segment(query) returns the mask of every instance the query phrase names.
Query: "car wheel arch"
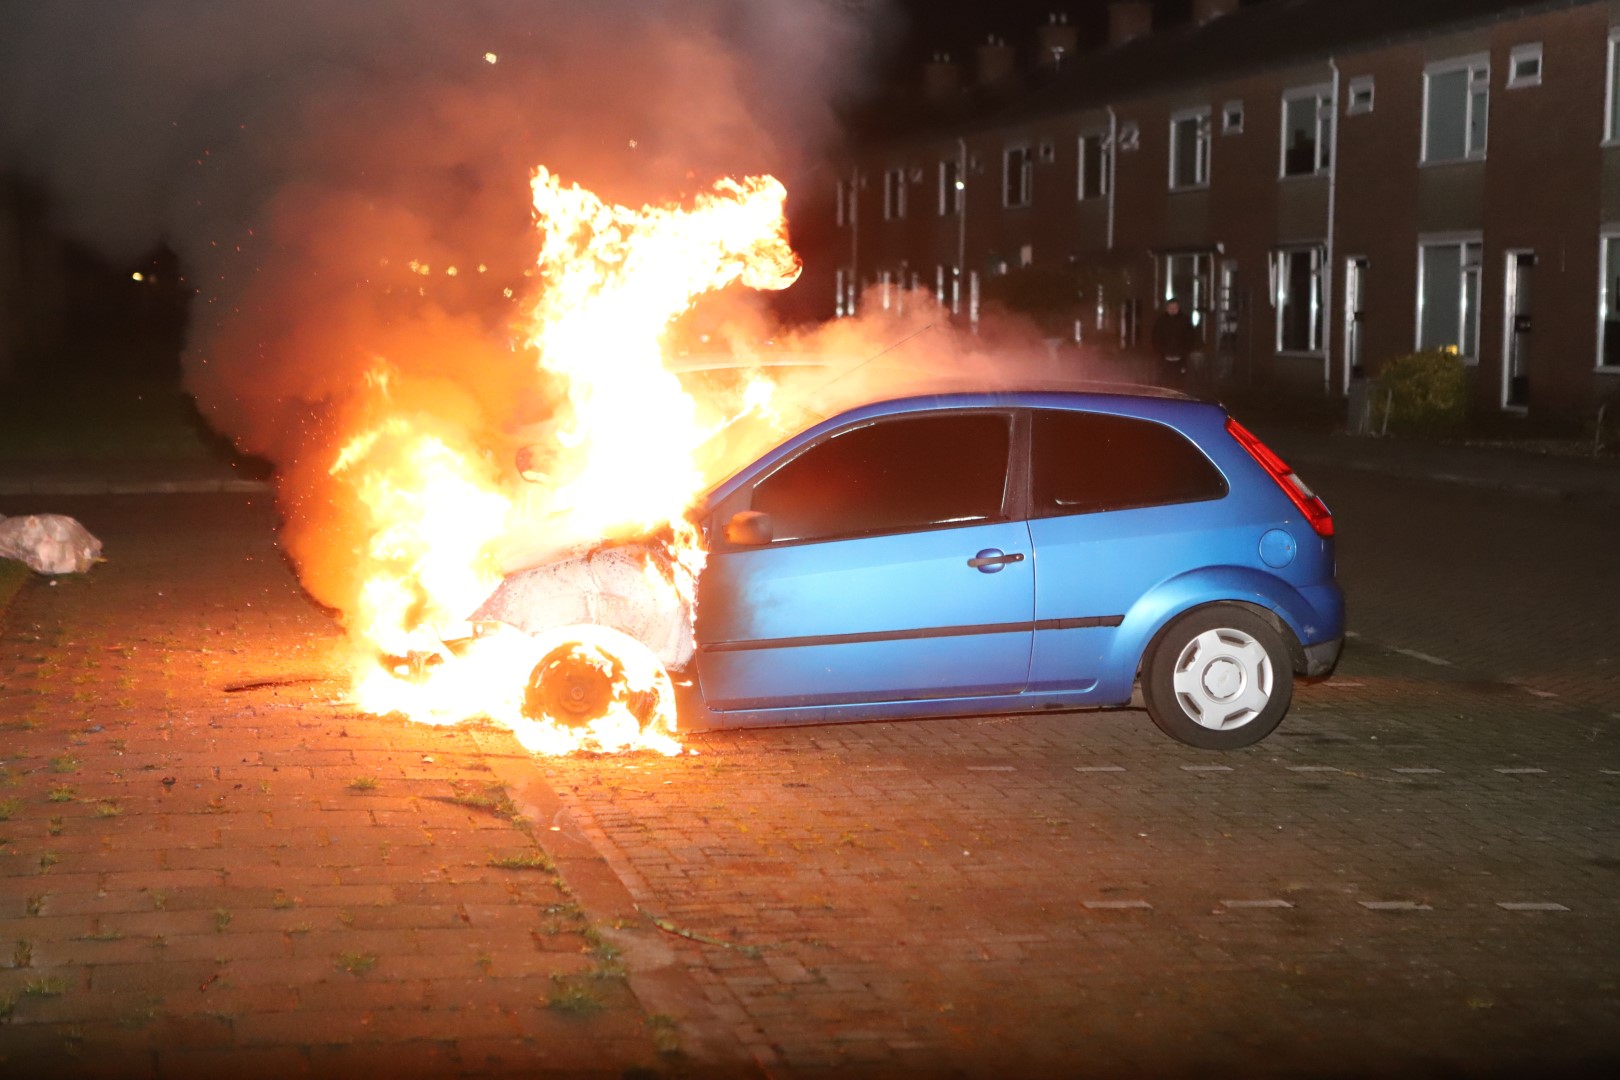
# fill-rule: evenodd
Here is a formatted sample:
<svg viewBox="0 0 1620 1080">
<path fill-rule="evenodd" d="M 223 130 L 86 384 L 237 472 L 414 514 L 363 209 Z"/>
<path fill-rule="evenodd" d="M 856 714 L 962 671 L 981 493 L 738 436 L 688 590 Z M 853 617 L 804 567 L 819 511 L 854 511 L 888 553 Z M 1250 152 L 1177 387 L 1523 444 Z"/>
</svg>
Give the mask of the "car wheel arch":
<svg viewBox="0 0 1620 1080">
<path fill-rule="evenodd" d="M 1309 603 L 1288 582 L 1246 567 L 1207 567 L 1168 579 L 1141 596 L 1123 618 L 1116 639 L 1117 670 L 1130 669 L 1138 679 L 1154 645 L 1175 621 L 1194 611 L 1213 605 L 1228 604 L 1240 606 L 1261 618 L 1277 632 L 1289 651 L 1289 658 L 1296 672 L 1304 672 L 1306 661 L 1300 625 L 1294 619 L 1311 611 Z M 1300 615 L 1290 613 L 1292 606 Z"/>
</svg>

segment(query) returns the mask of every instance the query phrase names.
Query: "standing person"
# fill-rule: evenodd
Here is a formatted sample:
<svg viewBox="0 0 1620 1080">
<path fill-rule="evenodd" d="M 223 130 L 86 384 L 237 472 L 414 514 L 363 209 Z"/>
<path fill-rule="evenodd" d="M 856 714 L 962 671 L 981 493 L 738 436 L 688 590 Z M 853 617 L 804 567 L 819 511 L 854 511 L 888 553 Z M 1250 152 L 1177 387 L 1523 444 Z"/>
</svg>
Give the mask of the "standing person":
<svg viewBox="0 0 1620 1080">
<path fill-rule="evenodd" d="M 1186 385 L 1188 365 L 1200 342 L 1197 330 L 1190 316 L 1183 308 L 1179 299 L 1171 298 L 1155 320 L 1152 333 L 1152 343 L 1159 357 L 1158 381 L 1162 386 L 1182 390 Z"/>
</svg>

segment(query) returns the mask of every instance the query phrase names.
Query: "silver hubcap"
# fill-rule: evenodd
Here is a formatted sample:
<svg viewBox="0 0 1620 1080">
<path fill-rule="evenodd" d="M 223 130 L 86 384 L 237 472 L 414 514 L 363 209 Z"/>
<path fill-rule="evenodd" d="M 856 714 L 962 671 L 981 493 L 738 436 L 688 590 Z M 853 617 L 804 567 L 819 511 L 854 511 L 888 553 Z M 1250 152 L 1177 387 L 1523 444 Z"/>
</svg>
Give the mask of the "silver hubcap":
<svg viewBox="0 0 1620 1080">
<path fill-rule="evenodd" d="M 1187 643 L 1178 657 L 1173 676 L 1173 687 L 1183 711 L 1199 725 L 1214 730 L 1227 730 L 1240 727 L 1254 719 L 1269 702 L 1273 687 L 1273 671 L 1270 657 L 1256 639 L 1241 630 L 1222 628 L 1206 631 Z"/>
</svg>

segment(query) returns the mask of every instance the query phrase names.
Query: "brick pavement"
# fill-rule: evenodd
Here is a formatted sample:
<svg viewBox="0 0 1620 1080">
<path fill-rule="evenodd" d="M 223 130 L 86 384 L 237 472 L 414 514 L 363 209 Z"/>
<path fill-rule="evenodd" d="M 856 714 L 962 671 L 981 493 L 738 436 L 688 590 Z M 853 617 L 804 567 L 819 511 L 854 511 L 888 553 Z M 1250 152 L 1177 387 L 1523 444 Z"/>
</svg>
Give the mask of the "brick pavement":
<svg viewBox="0 0 1620 1080">
<path fill-rule="evenodd" d="M 1170 743 L 1137 712 L 825 727 L 702 736 L 682 758 L 587 758 L 534 764 L 491 729 L 432 730 L 351 715 L 332 702 L 330 621 L 302 600 L 273 553 L 264 510 L 176 495 L 209 537 L 167 552 L 152 544 L 165 522 L 125 521 L 110 562 L 88 578 L 30 590 L 0 638 L 7 797 L 20 805 L 1 826 L 0 916 L 17 947 L 0 989 L 15 995 L 0 1052 L 112 1073 L 132 1059 L 157 1076 L 242 1068 L 252 1071 L 585 1069 L 595 1065 L 778 1075 L 1581 1075 L 1620 1059 L 1620 829 L 1613 817 L 1620 767 L 1604 639 L 1558 627 L 1602 608 L 1600 583 L 1575 596 L 1550 564 L 1504 604 L 1484 586 L 1538 535 L 1523 506 L 1444 500 L 1312 473 L 1340 511 L 1356 638 L 1335 680 L 1300 688 L 1294 713 L 1271 741 L 1237 754 L 1202 754 Z M 558 963 L 602 969 L 613 946 L 628 977 L 589 982 L 617 994 L 590 1017 L 540 1007 Z M 1602 528 L 1534 505 L 1568 547 L 1568 576 L 1607 549 Z M 476 805 L 494 783 L 527 818 L 528 832 Z M 536 839 L 565 880 L 489 863 L 531 856 Z M 1430 513 L 1485 540 L 1449 548 L 1429 539 Z M 125 561 L 131 538 L 148 537 L 145 556 Z M 675 1036 L 687 1056 L 657 1054 Z"/>
<path fill-rule="evenodd" d="M 1271 741 L 1237 754 L 1199 754 L 1166 741 L 1138 712 L 812 728 L 709 736 L 692 741 L 698 756 L 614 770 L 576 761 L 552 768 L 553 784 L 644 906 L 705 939 L 693 975 L 762 1066 L 785 1074 L 1144 1075 L 1581 1075 L 1620 1063 L 1620 824 L 1620 746 L 1607 620 L 1616 575 L 1608 568 L 1609 525 L 1586 507 L 1329 472 L 1311 477 L 1341 514 L 1343 571 L 1358 635 L 1334 680 L 1300 687 L 1294 713 Z"/>
<path fill-rule="evenodd" d="M 0 1071 L 9 1076 L 426 1075 L 621 1075 L 632 1069 L 678 1069 L 684 1059 L 661 1054 L 678 1036 L 673 1023 L 644 1011 L 623 978 L 620 954 L 557 876 L 531 825 L 506 798 L 490 758 L 522 751 L 477 728 L 435 729 L 356 715 L 338 699 L 335 624 L 299 592 L 277 551 L 267 497 L 175 495 L 156 499 L 56 499 L 51 509 L 77 515 L 106 541 L 109 561 L 86 576 L 39 582 L 19 596 L 0 630 Z"/>
</svg>

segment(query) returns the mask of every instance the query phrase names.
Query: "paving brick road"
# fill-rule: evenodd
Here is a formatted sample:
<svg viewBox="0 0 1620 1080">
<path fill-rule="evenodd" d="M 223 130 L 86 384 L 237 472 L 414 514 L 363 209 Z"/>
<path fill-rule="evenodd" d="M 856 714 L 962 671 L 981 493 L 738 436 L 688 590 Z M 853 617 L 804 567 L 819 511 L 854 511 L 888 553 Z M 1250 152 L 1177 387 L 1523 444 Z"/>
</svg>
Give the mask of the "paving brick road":
<svg viewBox="0 0 1620 1080">
<path fill-rule="evenodd" d="M 1200 753 L 1169 742 L 1139 711 L 792 729 L 694 737 L 687 756 L 532 760 L 490 728 L 433 729 L 356 715 L 339 702 L 333 623 L 300 595 L 277 555 L 262 495 L 57 498 L 107 540 L 110 561 L 87 577 L 26 590 L 0 631 L 0 965 L 0 1068 L 6 1075 L 425 1074 L 517 1073 L 818 1076 L 1581 1075 L 1620 1064 L 1620 718 L 1604 604 L 1613 605 L 1612 527 L 1579 505 L 1312 469 L 1339 516 L 1354 638 L 1335 679 L 1299 688 L 1294 711 L 1274 738 L 1238 754 Z"/>
<path fill-rule="evenodd" d="M 498 733 L 425 727 L 358 716 L 338 703 L 336 625 L 299 592 L 278 553 L 266 496 L 175 496 L 53 500 L 52 509 L 76 515 L 105 539 L 109 561 L 84 577 L 37 583 L 15 601 L 0 636 L 0 1076 L 611 1075 L 658 1064 L 675 1035 L 673 1021 L 646 1013 L 627 989 L 616 949 L 551 869 L 551 857 L 505 794 L 490 762 L 522 752 Z"/>
</svg>

